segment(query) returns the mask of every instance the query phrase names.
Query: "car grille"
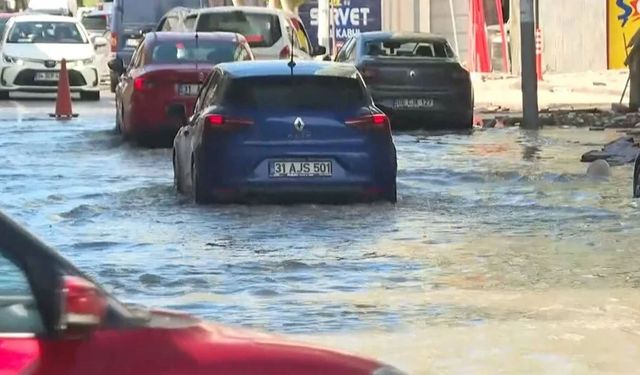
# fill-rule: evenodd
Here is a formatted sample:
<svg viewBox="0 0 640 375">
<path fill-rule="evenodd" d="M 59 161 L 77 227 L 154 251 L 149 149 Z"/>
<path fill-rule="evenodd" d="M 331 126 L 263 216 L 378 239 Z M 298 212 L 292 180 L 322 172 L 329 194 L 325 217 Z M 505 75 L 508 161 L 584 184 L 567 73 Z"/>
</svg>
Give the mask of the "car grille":
<svg viewBox="0 0 640 375">
<path fill-rule="evenodd" d="M 54 81 L 35 81 L 34 78 L 36 70 L 27 69 L 20 72 L 17 76 L 14 82 L 15 85 L 24 86 L 34 86 L 53 87 L 57 86 L 58 82 Z M 81 73 L 76 71 L 70 70 L 69 72 L 68 70 L 69 76 L 70 87 L 79 86 L 85 86 L 86 82 L 84 78 Z"/>
</svg>

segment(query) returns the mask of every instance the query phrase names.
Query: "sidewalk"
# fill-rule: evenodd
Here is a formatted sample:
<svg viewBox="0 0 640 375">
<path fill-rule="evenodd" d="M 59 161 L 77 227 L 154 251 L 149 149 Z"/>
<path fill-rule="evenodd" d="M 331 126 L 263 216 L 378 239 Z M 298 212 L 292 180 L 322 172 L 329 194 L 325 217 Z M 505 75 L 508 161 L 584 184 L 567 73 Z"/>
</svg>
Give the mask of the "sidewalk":
<svg viewBox="0 0 640 375">
<path fill-rule="evenodd" d="M 548 74 L 544 76 L 544 81 L 538 81 L 538 98 L 540 110 L 553 109 L 575 109 L 590 108 L 611 109 L 611 103 L 619 103 L 628 75 L 628 70 L 608 70 L 610 71 L 555 74 Z M 498 74 L 483 74 L 471 73 L 474 87 L 476 111 L 480 113 L 492 112 L 517 113 L 522 111 L 522 100 L 521 83 L 519 77 L 511 77 Z M 628 104 L 629 96 L 628 89 L 622 104 Z"/>
</svg>

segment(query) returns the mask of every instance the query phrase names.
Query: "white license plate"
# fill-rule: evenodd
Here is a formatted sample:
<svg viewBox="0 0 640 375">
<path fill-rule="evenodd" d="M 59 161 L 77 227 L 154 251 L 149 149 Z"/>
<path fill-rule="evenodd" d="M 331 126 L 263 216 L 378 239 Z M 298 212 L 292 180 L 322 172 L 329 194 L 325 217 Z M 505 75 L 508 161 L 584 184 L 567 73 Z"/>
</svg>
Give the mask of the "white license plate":
<svg viewBox="0 0 640 375">
<path fill-rule="evenodd" d="M 270 170 L 270 177 L 332 177 L 332 161 L 275 161 L 271 163 Z"/>
<path fill-rule="evenodd" d="M 126 44 L 127 47 L 132 47 L 136 48 L 140 43 L 140 39 L 127 39 Z"/>
<path fill-rule="evenodd" d="M 198 92 L 199 92 L 200 86 L 197 84 L 181 84 L 179 85 L 178 86 L 178 92 L 180 96 L 197 96 Z"/>
<path fill-rule="evenodd" d="M 434 99 L 428 98 L 403 98 L 394 100 L 394 108 L 413 109 L 422 109 L 433 108 L 435 103 Z"/>
<path fill-rule="evenodd" d="M 58 81 L 59 79 L 59 72 L 36 72 L 34 78 L 35 81 Z"/>
</svg>

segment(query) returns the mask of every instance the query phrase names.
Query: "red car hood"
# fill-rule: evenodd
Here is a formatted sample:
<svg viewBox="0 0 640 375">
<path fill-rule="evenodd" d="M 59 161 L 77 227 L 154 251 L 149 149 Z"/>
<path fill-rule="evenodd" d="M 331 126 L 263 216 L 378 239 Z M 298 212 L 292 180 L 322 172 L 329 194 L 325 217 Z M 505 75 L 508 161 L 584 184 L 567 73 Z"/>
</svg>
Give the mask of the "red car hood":
<svg viewBox="0 0 640 375">
<path fill-rule="evenodd" d="M 194 325 L 178 329 L 185 334 L 185 341 L 179 340 L 184 344 L 183 349 L 198 357 L 201 362 L 218 361 L 209 355 L 213 352 L 219 353 L 223 350 L 226 359 L 233 362 L 236 355 L 235 360 L 248 362 L 254 360 L 262 366 L 268 363 L 279 363 L 283 365 L 290 363 L 292 367 L 281 367 L 289 371 L 297 365 L 302 372 L 296 372 L 300 375 L 321 373 L 334 375 L 343 374 L 348 375 L 368 374 L 385 365 L 373 359 L 357 356 L 352 354 L 293 341 L 282 336 L 238 327 L 231 327 L 204 321 L 189 315 L 166 310 L 154 310 L 153 314 L 158 317 L 180 320 L 185 319 Z M 317 372 L 305 372 L 307 367 L 321 370 Z"/>
</svg>

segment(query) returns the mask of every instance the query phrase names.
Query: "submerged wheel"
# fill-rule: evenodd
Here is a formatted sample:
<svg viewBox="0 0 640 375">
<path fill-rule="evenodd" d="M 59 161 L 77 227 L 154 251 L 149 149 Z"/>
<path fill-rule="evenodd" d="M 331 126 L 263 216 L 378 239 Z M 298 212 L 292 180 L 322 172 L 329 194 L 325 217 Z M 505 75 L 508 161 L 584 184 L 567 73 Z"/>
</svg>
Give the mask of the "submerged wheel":
<svg viewBox="0 0 640 375">
<path fill-rule="evenodd" d="M 194 158 L 192 161 L 191 171 L 192 185 L 192 191 L 194 202 L 197 204 L 206 204 L 211 202 L 211 198 L 202 184 L 202 182 L 199 177 L 198 168 Z"/>
<path fill-rule="evenodd" d="M 178 168 L 177 169 L 178 165 L 177 163 L 175 149 L 173 152 L 173 161 L 174 181 L 174 185 L 178 193 L 182 193 L 183 191 L 182 187 L 181 186 Z"/>
<path fill-rule="evenodd" d="M 397 184 L 393 183 L 389 190 L 385 193 L 384 198 L 387 201 L 391 203 L 397 203 Z"/>
</svg>

